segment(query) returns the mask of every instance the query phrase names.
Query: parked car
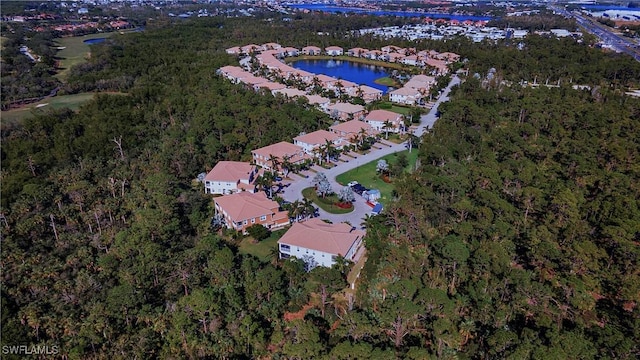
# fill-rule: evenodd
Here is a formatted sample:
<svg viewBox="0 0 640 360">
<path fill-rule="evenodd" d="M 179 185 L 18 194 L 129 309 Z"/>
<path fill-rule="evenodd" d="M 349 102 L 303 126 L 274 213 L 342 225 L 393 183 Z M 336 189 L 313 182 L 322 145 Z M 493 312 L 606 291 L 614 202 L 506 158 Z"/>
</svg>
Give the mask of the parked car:
<svg viewBox="0 0 640 360">
<path fill-rule="evenodd" d="M 360 184 L 356 181 L 352 181 L 348 183 L 347 186 L 352 187 L 358 184 Z"/>
<path fill-rule="evenodd" d="M 282 177 L 278 176 L 277 176 L 273 179 L 276 181 L 281 181 L 284 179 Z"/>
</svg>

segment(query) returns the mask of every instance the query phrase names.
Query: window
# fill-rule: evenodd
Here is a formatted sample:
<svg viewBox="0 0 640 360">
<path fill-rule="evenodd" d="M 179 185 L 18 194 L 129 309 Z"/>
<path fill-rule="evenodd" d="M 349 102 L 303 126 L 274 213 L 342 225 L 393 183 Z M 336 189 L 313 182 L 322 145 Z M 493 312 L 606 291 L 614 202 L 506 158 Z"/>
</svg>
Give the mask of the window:
<svg viewBox="0 0 640 360">
<path fill-rule="evenodd" d="M 280 250 L 285 252 L 289 252 L 290 250 L 290 246 L 285 244 L 280 244 Z"/>
<path fill-rule="evenodd" d="M 266 221 L 267 217 L 266 215 L 262 215 L 260 218 L 261 221 Z"/>
<path fill-rule="evenodd" d="M 256 220 L 255 218 L 252 218 L 251 221 L 252 224 L 255 224 Z"/>
<path fill-rule="evenodd" d="M 247 219 L 246 221 L 245 219 L 243 222 L 244 225 L 247 225 L 248 223 Z"/>
</svg>

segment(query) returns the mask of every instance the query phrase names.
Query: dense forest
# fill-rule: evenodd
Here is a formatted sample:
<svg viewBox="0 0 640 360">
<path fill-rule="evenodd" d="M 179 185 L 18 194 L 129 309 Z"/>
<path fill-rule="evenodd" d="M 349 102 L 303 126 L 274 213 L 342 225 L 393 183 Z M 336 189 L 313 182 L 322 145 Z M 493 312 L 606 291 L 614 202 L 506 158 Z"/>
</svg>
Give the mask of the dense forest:
<svg viewBox="0 0 640 360">
<path fill-rule="evenodd" d="M 460 52 L 481 79 L 470 76 L 441 109 L 441 118 L 421 142 L 418 171 L 397 180 L 396 201 L 385 214 L 366 219 L 368 258 L 354 298 L 344 292 L 346 268 L 304 270 L 301 261 L 264 261 L 239 253 L 236 242 L 211 231 L 212 202 L 191 179 L 221 160 L 248 159 L 249 150 L 328 125 L 329 117 L 301 103 L 254 92 L 220 79 L 214 70 L 237 61 L 224 52 L 225 47 L 273 41 L 299 47 L 307 44 L 376 47 L 392 43 L 407 47 L 408 42 L 343 35 L 351 29 L 384 21 L 360 16 L 349 23 L 339 16 L 323 16 L 312 22 L 303 15 L 286 22 L 215 18 L 150 28 L 92 48 L 91 61 L 74 69 L 64 91 L 117 90 L 125 95 L 100 95 L 76 112 L 62 110 L 39 114 L 21 124 L 2 127 L 2 345 L 33 344 L 57 346 L 67 358 L 333 358 L 633 358 L 640 355 L 640 282 L 638 268 L 640 234 L 639 101 L 622 95 L 620 90 L 639 82 L 639 64 L 574 42 L 536 37 L 525 41 L 526 46 L 472 44 L 464 39 L 442 43 L 422 42 L 412 46 Z M 557 88 L 522 88 L 514 82 L 527 75 L 567 80 Z M 569 87 L 569 78 L 592 89 L 578 92 Z M 492 81 L 482 80 L 491 66 L 498 71 Z"/>
</svg>

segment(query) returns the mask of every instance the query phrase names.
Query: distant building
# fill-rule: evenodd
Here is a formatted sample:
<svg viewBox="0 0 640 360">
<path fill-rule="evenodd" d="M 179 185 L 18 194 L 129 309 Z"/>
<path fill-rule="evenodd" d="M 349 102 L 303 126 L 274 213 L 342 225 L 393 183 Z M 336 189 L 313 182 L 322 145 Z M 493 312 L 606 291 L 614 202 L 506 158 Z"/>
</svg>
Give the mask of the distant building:
<svg viewBox="0 0 640 360">
<path fill-rule="evenodd" d="M 294 139 L 294 144 L 300 146 L 308 154 L 312 155 L 316 155 L 314 152 L 329 141 L 332 145 L 340 150 L 345 143 L 340 136 L 332 132 L 324 130 L 318 130 L 313 132 L 295 137 Z"/>
<path fill-rule="evenodd" d="M 385 110 L 373 110 L 365 117 L 364 122 L 370 125 L 374 129 L 381 132 L 399 132 L 403 122 L 402 115 L 391 111 Z M 390 122 L 392 127 L 388 129 L 385 128 L 385 123 Z"/>
<path fill-rule="evenodd" d="M 328 106 L 327 109 L 330 116 L 336 119 L 344 121 L 355 119 L 359 119 L 364 116 L 365 108 L 360 105 L 356 105 L 348 103 L 337 102 L 337 103 Z"/>
<path fill-rule="evenodd" d="M 330 46 L 325 48 L 325 53 L 330 56 L 338 56 L 343 55 L 343 48 L 336 46 Z"/>
</svg>

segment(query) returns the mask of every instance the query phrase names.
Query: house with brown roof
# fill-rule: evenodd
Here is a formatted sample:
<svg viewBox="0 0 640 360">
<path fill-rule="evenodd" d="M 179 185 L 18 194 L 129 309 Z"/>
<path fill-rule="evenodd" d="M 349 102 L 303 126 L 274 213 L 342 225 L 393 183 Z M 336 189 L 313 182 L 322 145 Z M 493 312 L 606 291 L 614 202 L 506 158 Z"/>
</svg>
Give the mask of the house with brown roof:
<svg viewBox="0 0 640 360">
<path fill-rule="evenodd" d="M 270 170 L 278 171 L 278 169 L 272 169 L 273 164 L 272 159 L 276 160 L 280 164 L 285 157 L 293 164 L 302 162 L 307 159 L 311 159 L 300 146 L 284 141 L 278 143 L 269 145 L 252 151 L 252 157 L 255 164 L 265 169 Z"/>
<path fill-rule="evenodd" d="M 414 105 L 419 104 L 423 96 L 422 92 L 418 89 L 413 88 L 409 87 L 403 87 L 390 92 L 389 93 L 389 100 L 394 103 L 409 105 Z"/>
<path fill-rule="evenodd" d="M 383 92 L 381 90 L 365 85 L 359 85 L 361 86 L 353 87 L 347 89 L 347 95 L 354 97 L 360 97 L 367 103 L 378 100 L 382 97 Z"/>
<path fill-rule="evenodd" d="M 254 188 L 253 181 L 259 176 L 259 168 L 246 162 L 228 161 L 219 161 L 214 167 L 205 177 L 204 181 L 205 185 L 205 193 L 210 194 L 232 194 L 241 191 L 246 191 L 253 192 Z"/>
<path fill-rule="evenodd" d="M 338 56 L 343 55 L 343 48 L 336 46 L 329 46 L 325 48 L 325 53 L 330 56 Z"/>
<path fill-rule="evenodd" d="M 327 106 L 327 110 L 329 115 L 334 118 L 343 121 L 354 119 L 359 119 L 364 116 L 365 108 L 360 105 L 351 104 L 349 103 L 337 102 L 337 103 Z"/>
<path fill-rule="evenodd" d="M 362 133 L 367 136 L 374 136 L 379 133 L 369 124 L 359 120 L 351 120 L 345 122 L 339 123 L 331 126 L 329 130 L 344 139 L 353 143 L 359 142 L 355 139 Z"/>
<path fill-rule="evenodd" d="M 322 49 L 316 46 L 307 46 L 302 48 L 302 54 L 305 55 L 320 55 L 322 51 Z"/>
<path fill-rule="evenodd" d="M 352 48 L 347 51 L 347 55 L 353 57 L 361 57 L 365 54 L 369 52 L 369 50 L 367 49 L 362 48 L 358 47 L 354 47 L 356 48 Z"/>
<path fill-rule="evenodd" d="M 275 201 L 269 200 L 264 192 L 255 193 L 245 192 L 240 192 L 233 194 L 214 198 L 215 212 L 222 216 L 224 223 L 227 228 L 232 229 L 246 233 L 246 228 L 256 224 L 260 224 L 269 229 L 274 230 L 285 226 L 289 224 L 288 211 L 279 211 L 279 204 Z"/>
<path fill-rule="evenodd" d="M 365 117 L 364 121 L 371 126 L 374 130 L 380 131 L 399 132 L 403 123 L 402 115 L 391 111 L 378 109 L 372 111 Z M 387 129 L 385 126 L 386 121 L 391 122 L 392 128 Z"/>
<path fill-rule="evenodd" d="M 321 147 L 325 145 L 327 141 L 333 144 L 337 149 L 341 149 L 345 143 L 340 136 L 332 132 L 325 130 L 318 130 L 313 132 L 297 136 L 293 138 L 295 145 L 299 146 L 308 154 L 312 155 L 316 155 L 316 150 Z"/>
<path fill-rule="evenodd" d="M 348 260 L 356 262 L 358 261 L 359 252 L 365 232 L 354 228 L 346 223 L 332 224 L 326 223 L 318 218 L 314 218 L 307 221 L 293 224 L 291 228 L 286 232 L 278 242 L 279 250 L 279 258 L 284 259 L 295 257 L 302 260 L 306 263 L 308 271 L 317 266 L 321 266 L 330 267 L 335 264 L 338 256 L 341 256 Z"/>
</svg>

